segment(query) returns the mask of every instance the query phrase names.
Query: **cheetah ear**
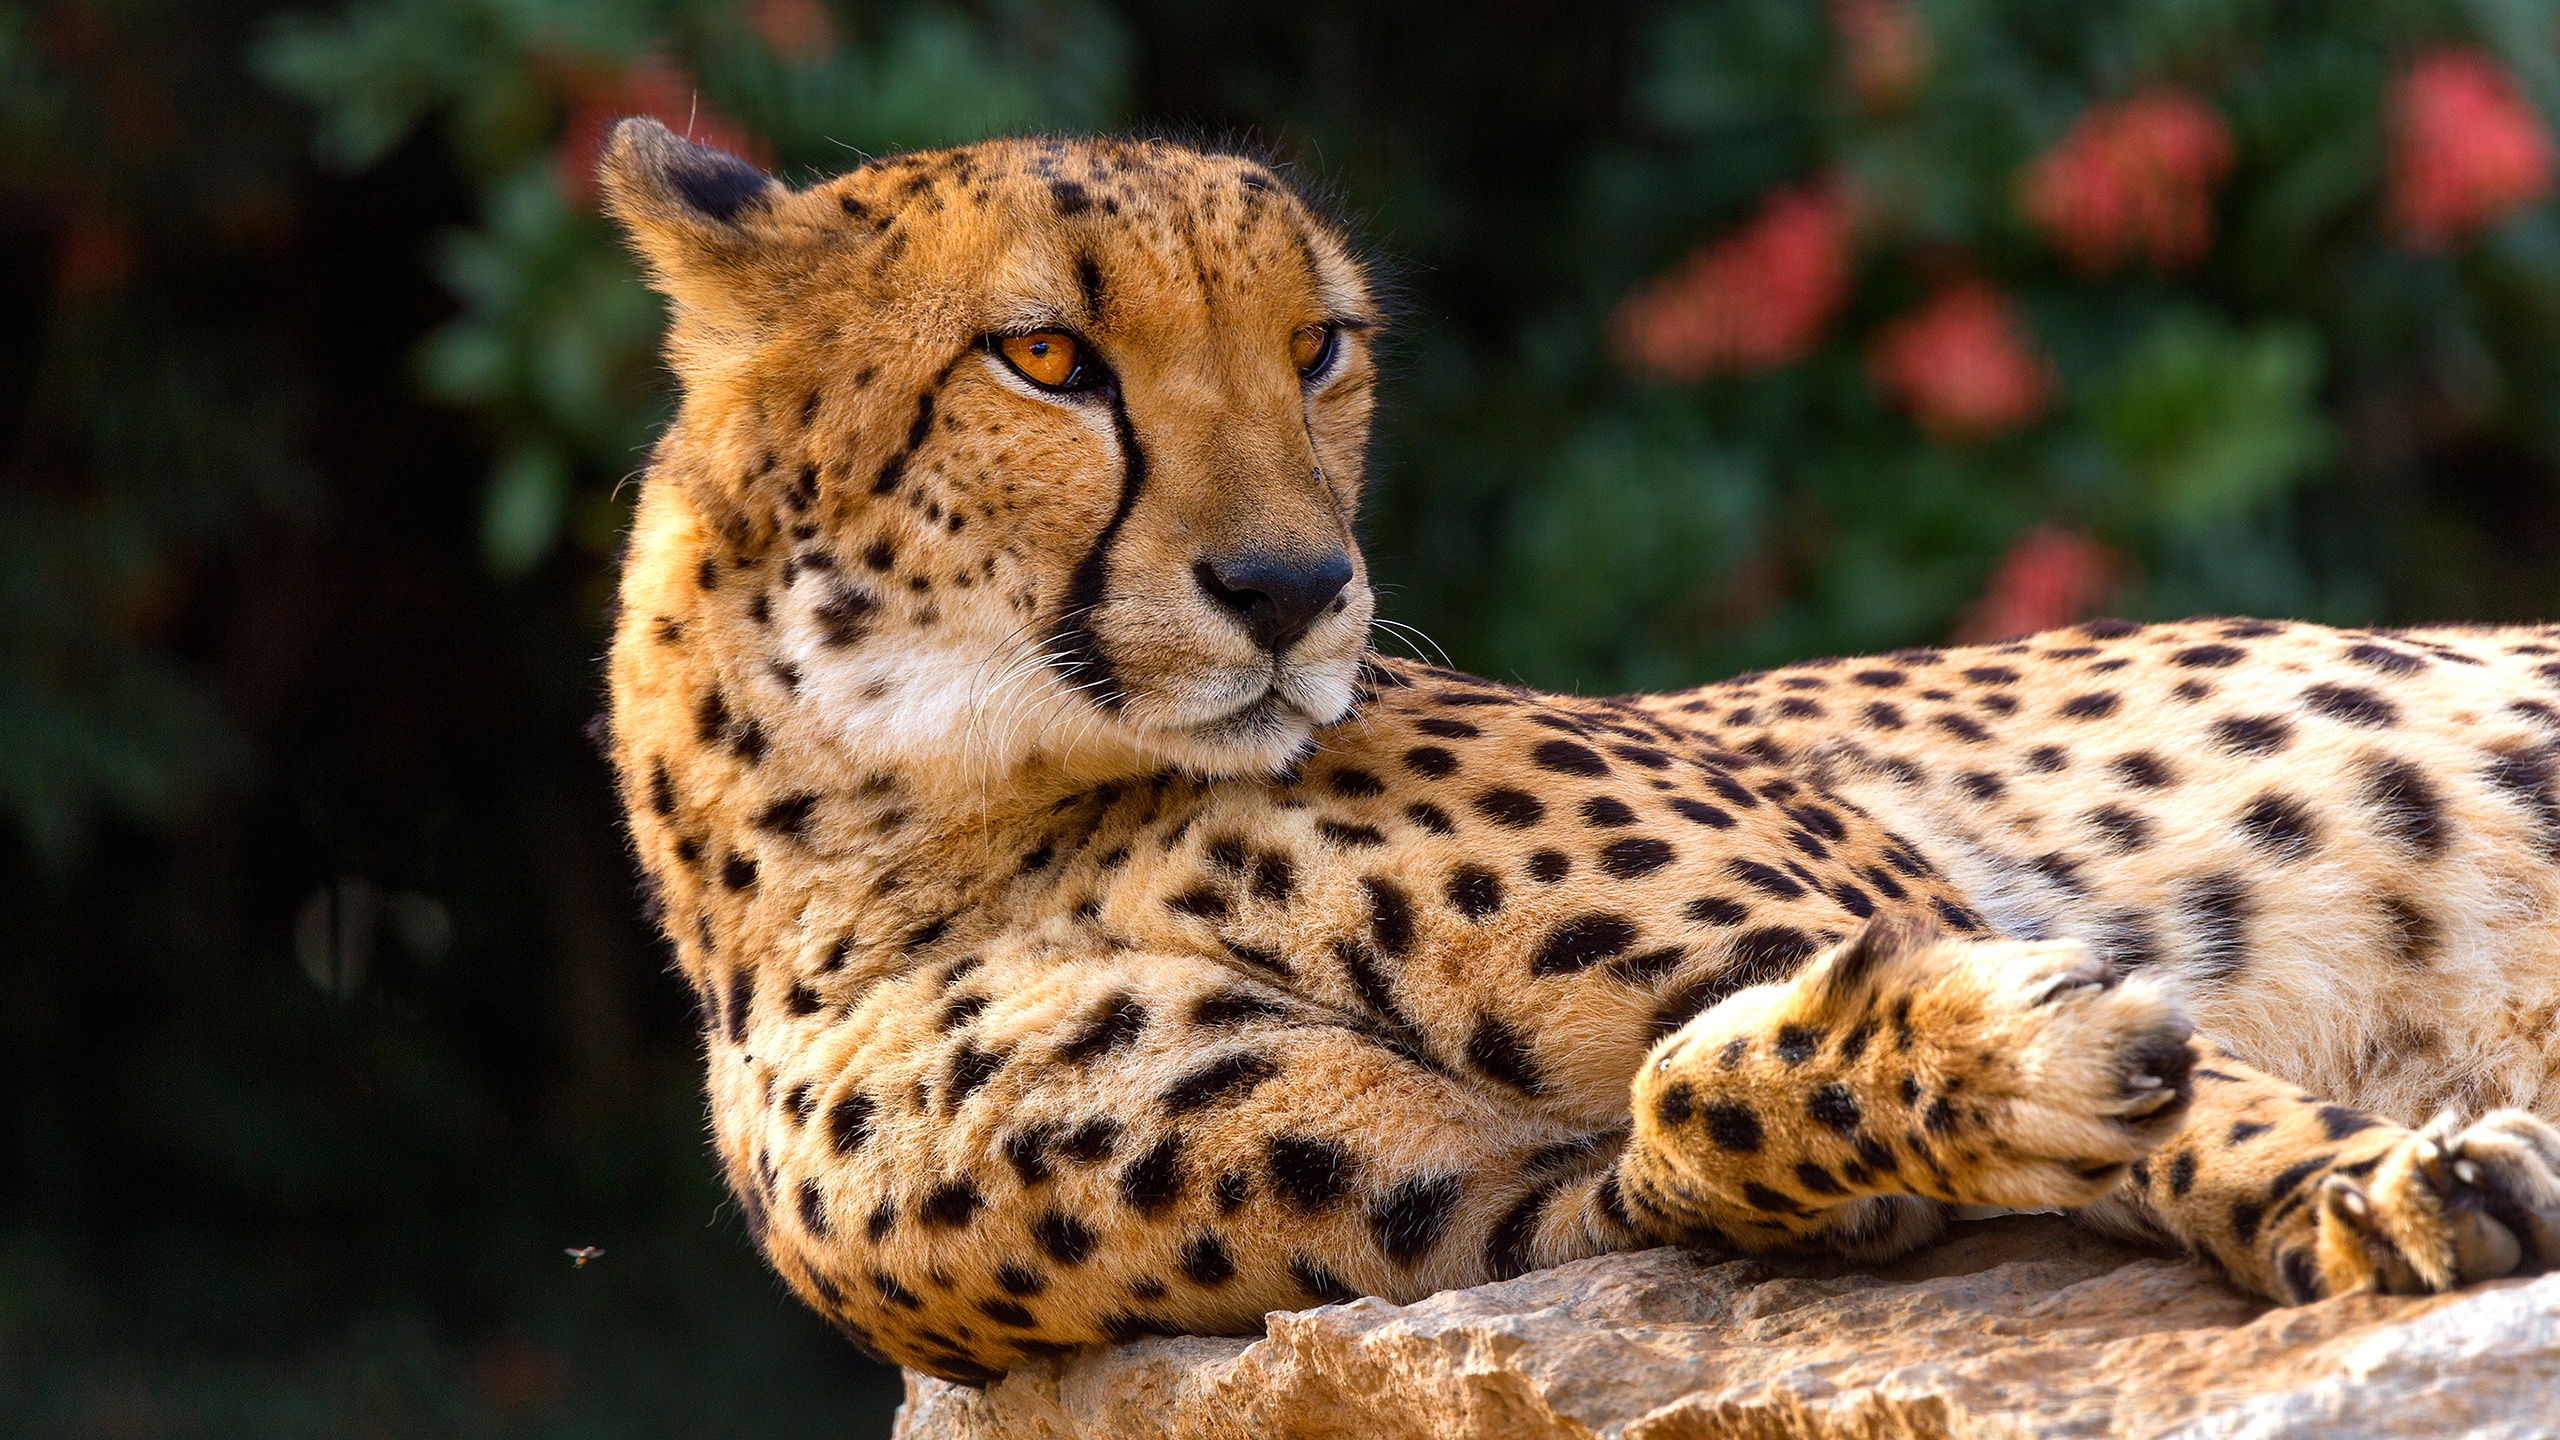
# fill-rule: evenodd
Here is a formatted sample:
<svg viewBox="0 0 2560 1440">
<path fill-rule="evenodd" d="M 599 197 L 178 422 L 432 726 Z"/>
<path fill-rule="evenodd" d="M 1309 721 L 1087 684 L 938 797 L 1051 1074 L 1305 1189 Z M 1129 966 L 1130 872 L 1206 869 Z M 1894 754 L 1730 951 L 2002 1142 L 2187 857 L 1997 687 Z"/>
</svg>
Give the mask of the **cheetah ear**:
<svg viewBox="0 0 2560 1440">
<path fill-rule="evenodd" d="M 652 284 L 681 307 L 716 312 L 726 309 L 757 254 L 774 241 L 769 221 L 777 201 L 788 194 L 785 187 L 744 160 L 719 149 L 694 144 L 653 119 L 633 116 L 619 121 L 610 133 L 600 158 L 600 179 L 608 212 L 619 222 L 649 271 Z"/>
</svg>

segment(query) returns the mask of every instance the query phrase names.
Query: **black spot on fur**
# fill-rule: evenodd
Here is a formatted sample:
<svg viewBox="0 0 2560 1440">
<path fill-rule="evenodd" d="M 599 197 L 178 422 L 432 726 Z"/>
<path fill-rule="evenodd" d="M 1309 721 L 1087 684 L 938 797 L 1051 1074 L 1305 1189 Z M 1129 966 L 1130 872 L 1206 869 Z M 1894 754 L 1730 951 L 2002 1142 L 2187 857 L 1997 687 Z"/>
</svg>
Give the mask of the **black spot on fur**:
<svg viewBox="0 0 2560 1440">
<path fill-rule="evenodd" d="M 1143 1215 L 1152 1216 L 1172 1205 L 1182 1194 L 1185 1184 L 1181 1136 L 1177 1133 L 1166 1136 L 1122 1171 L 1118 1184 L 1122 1201 Z"/>
<path fill-rule="evenodd" d="M 1204 1231 L 1193 1236 L 1184 1246 L 1179 1257 L 1179 1263 L 1186 1277 L 1203 1288 L 1215 1288 L 1232 1280 L 1236 1272 L 1235 1264 L 1223 1244 L 1216 1235 Z"/>
<path fill-rule="evenodd" d="M 1329 1139 L 1283 1134 L 1265 1139 L 1265 1169 L 1275 1192 L 1290 1208 L 1308 1213 L 1324 1210 L 1347 1195 L 1358 1177 L 1358 1161 L 1347 1149 Z"/>
<path fill-rule="evenodd" d="M 2213 743 L 2229 753 L 2252 756 L 2270 754 L 2284 747 L 2292 735 L 2290 723 L 2277 716 L 2230 716 L 2217 721 L 2209 728 Z"/>
<path fill-rule="evenodd" d="M 1735 878 L 1779 899 L 1794 899 L 1804 894 L 1804 886 L 1780 871 L 1753 861 L 1736 859 L 1728 862 L 1727 869 Z"/>
<path fill-rule="evenodd" d="M 1489 1013 L 1480 1013 L 1466 1043 L 1466 1059 L 1475 1069 L 1492 1079 L 1532 1096 L 1545 1093 L 1546 1082 L 1528 1039 L 1504 1020 Z"/>
<path fill-rule="evenodd" d="M 1532 1269 L 1531 1250 L 1537 1221 L 1546 1204 L 1553 1198 L 1557 1185 L 1551 1181 L 1523 1195 L 1500 1217 L 1487 1235 L 1484 1258 L 1488 1272 L 1496 1279 L 1513 1278 Z"/>
<path fill-rule="evenodd" d="M 822 642 L 832 648 L 842 648 L 858 643 L 869 631 L 878 604 L 874 598 L 857 588 L 839 580 L 830 584 L 827 598 L 813 609 L 812 615 L 818 626 Z"/>
<path fill-rule="evenodd" d="M 1326 778 L 1327 787 L 1336 795 L 1346 798 L 1372 798 L 1384 793 L 1385 786 L 1376 776 L 1367 771 L 1355 768 L 1341 768 L 1330 772 Z"/>
<path fill-rule="evenodd" d="M 1676 797 L 1666 802 L 1673 811 L 1694 823 L 1716 829 L 1730 829 L 1735 823 L 1729 814 L 1715 806 L 1684 797 Z"/>
<path fill-rule="evenodd" d="M 1318 821 L 1318 830 L 1329 842 L 1348 848 L 1374 848 L 1384 843 L 1384 833 L 1373 826 L 1328 819 Z"/>
<path fill-rule="evenodd" d="M 1413 747 L 1405 752 L 1402 762 L 1409 771 L 1426 778 L 1442 778 L 1454 772 L 1458 765 L 1455 755 L 1445 747 L 1427 745 Z"/>
<path fill-rule="evenodd" d="M 2345 658 L 2385 673 L 2397 675 L 2412 673 L 2425 667 L 2428 662 L 2423 657 L 2373 643 L 2360 643 L 2349 648 L 2345 653 Z"/>
<path fill-rule="evenodd" d="M 1250 1052 L 1223 1056 L 1176 1078 L 1160 1100 L 1168 1113 L 1178 1115 L 1246 1095 L 1280 1073 L 1278 1064 L 1267 1056 Z"/>
<path fill-rule="evenodd" d="M 1601 913 L 1580 915 L 1562 923 L 1549 933 L 1532 959 L 1532 973 L 1539 976 L 1578 973 L 1625 951 L 1633 944 L 1638 932 L 1633 922 L 1621 915 Z"/>
<path fill-rule="evenodd" d="M 1373 1238 L 1386 1257 L 1399 1267 L 1410 1268 L 1429 1254 L 1445 1233 L 1462 1194 L 1462 1179 L 1455 1175 L 1419 1176 L 1406 1181 L 1372 1203 L 1368 1218 Z"/>
<path fill-rule="evenodd" d="M 2113 845 L 2119 853 L 2128 853 L 2143 848 L 2150 841 L 2151 823 L 2148 818 L 2115 805 L 2106 805 L 2090 811 L 2085 818 L 2088 824 Z"/>
<path fill-rule="evenodd" d="M 1616 879 L 1636 879 L 1652 873 L 1670 863 L 1674 857 L 1671 847 L 1661 840 L 1647 837 L 1629 837 L 1612 842 L 1601 851 L 1600 868 Z"/>
<path fill-rule="evenodd" d="M 1096 1164 L 1112 1157 L 1121 1128 L 1117 1121 L 1107 1117 L 1096 1117 L 1085 1122 L 1066 1134 L 1056 1145 L 1058 1153 L 1080 1164 Z"/>
<path fill-rule="evenodd" d="M 1455 827 L 1447 813 L 1438 806 L 1426 801 L 1417 801 L 1407 806 L 1403 812 L 1408 819 L 1421 828 L 1434 834 L 1445 835 L 1453 834 Z"/>
<path fill-rule="evenodd" d="M 1085 1224 L 1057 1209 L 1050 1209 L 1034 1225 L 1034 1235 L 1044 1251 L 1055 1261 L 1070 1266 L 1080 1264 L 1091 1255 L 1095 1242 L 1094 1234 Z"/>
<path fill-rule="evenodd" d="M 1742 1197 L 1748 1205 L 1763 1212 L 1781 1214 L 1799 1214 L 1802 1208 L 1789 1197 L 1757 1181 L 1747 1181 L 1742 1188 Z"/>
<path fill-rule="evenodd" d="M 1001 1149 L 1025 1188 L 1045 1182 L 1051 1174 L 1047 1161 L 1047 1149 L 1054 1139 L 1054 1126 L 1037 1123 L 1005 1137 Z"/>
<path fill-rule="evenodd" d="M 1221 1028 L 1241 1025 L 1288 1014 L 1288 1007 L 1279 1001 L 1262 996 L 1239 991 L 1227 991 L 1201 998 L 1192 1009 L 1191 1022 L 1202 1027 Z"/>
<path fill-rule="evenodd" d="M 1754 977 L 1745 983 L 1759 984 L 1791 974 L 1819 949 L 1817 942 L 1804 932 L 1786 926 L 1765 926 L 1745 932 L 1736 939 L 1732 953 L 1733 963 L 1740 973 Z"/>
<path fill-rule="evenodd" d="M 1586 823 L 1596 828 L 1616 828 L 1635 823 L 1635 811 L 1624 802 L 1607 796 L 1594 796 L 1585 800 L 1579 810 Z"/>
<path fill-rule="evenodd" d="M 1472 802 L 1474 808 L 1489 819 L 1510 828 L 1526 828 L 1537 824 L 1545 816 L 1545 804 L 1525 791 L 1507 788 L 1495 788 L 1479 793 Z"/>
<path fill-rule="evenodd" d="M 2527 811 L 2534 823 L 2536 846 L 2547 856 L 2560 858 L 2560 802 L 2555 802 L 2551 789 L 2554 773 L 2550 750 L 2544 748 L 2519 748 L 2494 753 L 2483 773 L 2486 780 Z"/>
<path fill-rule="evenodd" d="M 2227 974 L 2245 964 L 2247 927 L 2254 910 L 2254 900 L 2245 879 L 2235 873 L 2219 872 L 2189 881 L 2181 897 L 2181 907 L 2186 912 L 2195 958 L 2212 975 Z"/>
<path fill-rule="evenodd" d="M 2303 699 L 2313 708 L 2323 714 L 2347 724 L 2373 728 L 2394 725 L 2399 717 L 2396 706 L 2375 692 L 2367 688 L 2325 683 L 2311 685 L 2303 693 Z"/>
<path fill-rule="evenodd" d="M 818 798 L 815 794 L 799 794 L 776 801 L 765 809 L 754 822 L 756 827 L 794 840 L 804 839 L 807 824 Z"/>
<path fill-rule="evenodd" d="M 2112 762 L 2111 767 L 2125 784 L 2140 789 L 2161 789 L 2176 783 L 2175 773 L 2161 758 L 2152 752 L 2144 751 L 2122 755 Z"/>
<path fill-rule="evenodd" d="M 1532 752 L 1532 761 L 1541 768 L 1560 773 L 1587 776 L 1597 776 L 1609 773 L 1608 762 L 1593 750 L 1567 740 L 1551 740 L 1540 744 Z"/>
<path fill-rule="evenodd" d="M 2318 844 L 2318 827 L 2307 806 L 2294 797 L 2270 791 L 2257 797 L 2238 817 L 2239 828 L 2250 843 L 2279 861 L 2293 861 L 2305 856 Z"/>
<path fill-rule="evenodd" d="M 838 1154 L 850 1154 L 860 1149 L 870 1137 L 875 1104 L 868 1095 L 855 1091 L 840 1097 L 829 1107 L 827 1118 L 827 1133 L 830 1144 Z"/>
<path fill-rule="evenodd" d="M 1807 1113 L 1811 1119 L 1842 1135 L 1848 1135 L 1856 1130 L 1862 1119 L 1861 1111 L 1846 1086 L 1832 1081 L 1817 1088 L 1808 1096 Z"/>
<path fill-rule="evenodd" d="M 1738 926 L 1750 917 L 1748 908 L 1740 903 L 1726 898 L 1710 896 L 1702 896 L 1690 900 L 1683 908 L 1683 915 L 1693 923 L 1704 926 Z"/>
<path fill-rule="evenodd" d="M 955 1228 L 966 1225 L 983 1204 L 983 1198 L 973 1183 L 965 1178 L 940 1185 L 928 1192 L 918 1209 L 918 1221 L 931 1228 Z"/>
<path fill-rule="evenodd" d="M 2420 906 L 2400 896 L 2389 895 L 2379 901 L 2386 927 L 2386 936 L 2395 962 L 2404 969 L 2419 970 L 2429 964 L 2440 941 L 2440 928 L 2433 915 Z"/>
<path fill-rule="evenodd" d="M 1267 852 L 1255 859 L 1250 891 L 1256 899 L 1274 903 L 1286 903 L 1293 893 L 1294 873 L 1292 862 L 1286 856 Z"/>
<path fill-rule="evenodd" d="M 984 1051 L 973 1045 L 963 1044 L 955 1051 L 951 1061 L 946 1100 L 947 1108 L 954 1110 L 999 1070 L 1010 1054 L 1007 1050 Z"/>
<path fill-rule="evenodd" d="M 1948 712 L 1935 715 L 1930 719 L 1932 724 L 1955 738 L 1971 743 L 1979 743 L 1988 739 L 1990 733 L 1980 723 L 1962 714 Z"/>
<path fill-rule="evenodd" d="M 1735 1153 L 1757 1153 L 1764 1143 L 1764 1130 L 1758 1116 L 1748 1105 L 1735 1101 L 1718 1101 L 1700 1108 L 1698 1113 L 1711 1140 L 1719 1149 Z"/>
<path fill-rule="evenodd" d="M 1111 997 L 1081 1031 L 1059 1051 L 1060 1058 L 1071 1063 L 1082 1064 L 1134 1042 L 1144 1030 L 1148 1018 L 1147 1010 L 1130 995 L 1121 993 Z"/>
<path fill-rule="evenodd" d="M 2383 832 L 2425 858 L 2440 855 L 2449 843 L 2449 828 L 2444 803 L 2433 783 L 2416 764 L 2400 758 L 2377 758 L 2367 768 L 2362 798 L 2374 810 Z"/>
<path fill-rule="evenodd" d="M 1411 948 L 1414 938 L 1413 915 L 1410 901 L 1403 889 L 1392 881 L 1376 876 L 1366 876 L 1361 882 L 1370 904 L 1372 934 L 1381 950 L 1390 957 L 1401 957 Z"/>
<path fill-rule="evenodd" d="M 1480 921 L 1500 911 L 1503 903 L 1503 888 L 1499 877 L 1491 870 L 1476 865 L 1461 865 L 1452 873 L 1445 892 L 1451 905 L 1470 921 Z"/>
<path fill-rule="evenodd" d="M 1360 1298 L 1359 1293 L 1342 1282 L 1320 1263 L 1310 1257 L 1300 1255 L 1291 1257 L 1290 1275 L 1305 1294 L 1324 1304 L 1346 1303 Z"/>
</svg>

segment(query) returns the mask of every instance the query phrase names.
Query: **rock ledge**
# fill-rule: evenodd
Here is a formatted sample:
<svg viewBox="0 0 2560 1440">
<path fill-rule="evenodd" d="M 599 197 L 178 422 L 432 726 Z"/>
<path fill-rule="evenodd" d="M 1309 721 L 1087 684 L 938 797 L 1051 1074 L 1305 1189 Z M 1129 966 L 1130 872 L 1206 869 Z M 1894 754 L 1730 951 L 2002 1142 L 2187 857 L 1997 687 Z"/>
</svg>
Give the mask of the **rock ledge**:
<svg viewBox="0 0 2560 1440">
<path fill-rule="evenodd" d="M 1602 1257 L 1401 1307 L 1374 1300 L 1271 1316 L 1265 1337 L 1157 1339 L 1019 1372 L 983 1392 L 910 1375 L 898 1440 L 1139 1440 L 1143 1437 L 1609 1440 L 1882 1440 L 1886 1437 L 2255 1437 L 2560 1435 L 2560 1273 L 2428 1298 L 2358 1297 L 2277 1310 L 2237 1294 L 2202 1266 L 2111 1243 L 2049 1217 L 2016 1217 L 1959 1227 L 1950 1240 L 1883 1273 L 1856 1273 L 1826 1262 L 1705 1262 L 1667 1250 Z"/>
</svg>

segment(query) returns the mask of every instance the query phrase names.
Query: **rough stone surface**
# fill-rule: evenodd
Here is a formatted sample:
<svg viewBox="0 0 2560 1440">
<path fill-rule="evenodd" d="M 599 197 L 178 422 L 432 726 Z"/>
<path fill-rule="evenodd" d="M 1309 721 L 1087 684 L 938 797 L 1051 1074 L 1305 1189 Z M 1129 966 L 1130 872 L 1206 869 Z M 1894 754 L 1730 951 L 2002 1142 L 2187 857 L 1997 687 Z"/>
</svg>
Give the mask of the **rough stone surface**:
<svg viewBox="0 0 2560 1440">
<path fill-rule="evenodd" d="M 2048 1217 L 2015 1217 L 1960 1227 L 1948 1242 L 1879 1274 L 1819 1263 L 1705 1262 L 1668 1250 L 1602 1257 L 1401 1307 L 1374 1300 L 1271 1316 L 1264 1337 L 1159 1339 L 1017 1372 L 983 1391 L 910 1375 L 898 1440 L 1138 1440 L 1142 1437 L 1318 1437 L 1687 1440 L 1817 1437 L 2259 1437 L 2560 1435 L 2560 1273 L 2428 1298 L 2357 1297 L 2283 1310 L 2243 1297 L 2198 1264 L 2115 1244 Z"/>
</svg>

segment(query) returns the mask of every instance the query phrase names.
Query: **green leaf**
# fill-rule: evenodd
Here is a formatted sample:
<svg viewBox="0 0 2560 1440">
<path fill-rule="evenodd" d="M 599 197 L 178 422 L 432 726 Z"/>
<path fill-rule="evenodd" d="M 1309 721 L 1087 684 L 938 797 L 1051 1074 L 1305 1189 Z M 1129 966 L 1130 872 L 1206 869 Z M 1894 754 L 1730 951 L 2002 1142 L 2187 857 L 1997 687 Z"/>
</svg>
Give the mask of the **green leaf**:
<svg viewBox="0 0 2560 1440">
<path fill-rule="evenodd" d="M 525 575 L 549 553 L 558 536 L 569 484 L 569 466 L 556 450 L 533 443 L 508 452 L 490 478 L 483 514 L 482 541 L 483 555 L 492 572 L 506 579 Z"/>
<path fill-rule="evenodd" d="M 2094 399 L 2091 418 L 2106 449 L 2140 489 L 2146 507 L 2172 528 L 2197 529 L 2234 519 L 2283 494 L 2329 457 L 2335 447 L 2330 425 L 2315 403 L 2323 366 L 2320 338 L 2306 326 L 2277 324 L 2246 332 L 2196 312 L 2182 310 L 2156 322 Z"/>
</svg>

